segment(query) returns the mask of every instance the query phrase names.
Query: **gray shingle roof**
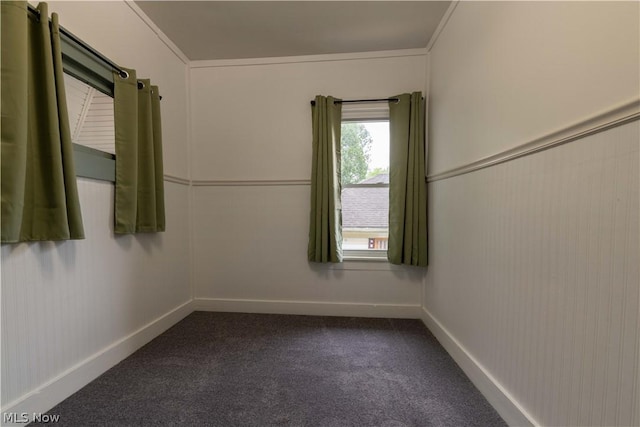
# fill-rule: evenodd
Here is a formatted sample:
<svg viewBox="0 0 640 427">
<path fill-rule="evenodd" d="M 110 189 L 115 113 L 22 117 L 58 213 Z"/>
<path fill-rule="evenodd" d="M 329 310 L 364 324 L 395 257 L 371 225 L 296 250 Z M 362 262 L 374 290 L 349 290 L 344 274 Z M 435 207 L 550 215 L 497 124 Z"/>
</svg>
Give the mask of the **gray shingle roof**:
<svg viewBox="0 0 640 427">
<path fill-rule="evenodd" d="M 350 187 L 342 189 L 342 222 L 343 228 L 388 228 L 389 189 L 385 187 Z"/>
<path fill-rule="evenodd" d="M 389 174 L 387 173 L 382 173 L 384 174 L 379 174 L 367 179 L 361 181 L 357 184 L 389 184 Z"/>
</svg>

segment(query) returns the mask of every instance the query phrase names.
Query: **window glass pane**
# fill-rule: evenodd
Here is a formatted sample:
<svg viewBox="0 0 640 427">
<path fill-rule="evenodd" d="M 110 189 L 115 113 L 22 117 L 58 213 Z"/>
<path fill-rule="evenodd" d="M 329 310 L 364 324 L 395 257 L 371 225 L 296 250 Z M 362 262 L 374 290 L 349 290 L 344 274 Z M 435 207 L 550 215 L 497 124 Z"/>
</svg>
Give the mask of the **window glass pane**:
<svg viewBox="0 0 640 427">
<path fill-rule="evenodd" d="M 73 143 L 90 147 L 102 151 L 115 154 L 115 138 L 113 104 L 113 99 L 81 81 L 65 73 L 65 84 L 70 125 Z"/>
<path fill-rule="evenodd" d="M 371 144 L 370 156 L 368 164 L 368 169 L 367 178 L 372 178 L 381 175 L 386 175 L 386 182 L 388 185 L 389 157 L 389 121 L 378 121 L 376 122 L 368 122 L 362 123 L 372 139 Z"/>
<path fill-rule="evenodd" d="M 343 251 L 351 250 L 386 253 L 388 241 L 388 220 L 389 198 L 388 191 L 389 177 L 388 173 L 389 163 L 389 121 L 361 122 L 342 122 L 341 154 L 342 180 Z"/>
</svg>

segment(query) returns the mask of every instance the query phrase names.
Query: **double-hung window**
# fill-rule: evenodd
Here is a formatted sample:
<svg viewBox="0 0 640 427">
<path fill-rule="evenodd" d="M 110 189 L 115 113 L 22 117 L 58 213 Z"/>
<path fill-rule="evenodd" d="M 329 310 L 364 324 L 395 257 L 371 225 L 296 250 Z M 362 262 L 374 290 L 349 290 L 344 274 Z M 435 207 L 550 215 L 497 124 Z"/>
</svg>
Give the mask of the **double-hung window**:
<svg viewBox="0 0 640 427">
<path fill-rule="evenodd" d="M 348 260 L 386 260 L 388 243 L 389 195 L 389 121 L 388 104 L 361 104 L 353 105 L 343 104 L 343 113 L 341 130 L 342 236 L 343 241 L 342 246 L 344 258 Z"/>
<path fill-rule="evenodd" d="M 74 150 L 76 176 L 109 181 L 115 181 L 115 136 L 113 106 L 113 69 L 102 55 L 85 44 L 65 28 L 60 35 L 65 85 L 71 134 Z"/>
<path fill-rule="evenodd" d="M 77 79 L 65 72 L 65 85 L 72 141 L 74 145 L 74 156 L 76 160 L 76 176 L 111 181 L 115 181 L 115 130 L 114 121 L 113 98 L 99 91 L 94 87 Z"/>
</svg>

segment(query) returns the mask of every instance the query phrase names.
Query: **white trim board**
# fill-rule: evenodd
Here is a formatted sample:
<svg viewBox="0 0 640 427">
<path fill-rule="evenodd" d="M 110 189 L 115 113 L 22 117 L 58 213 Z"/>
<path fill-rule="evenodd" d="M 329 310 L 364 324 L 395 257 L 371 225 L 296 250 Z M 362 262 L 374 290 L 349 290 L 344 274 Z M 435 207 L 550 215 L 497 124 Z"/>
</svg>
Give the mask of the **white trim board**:
<svg viewBox="0 0 640 427">
<path fill-rule="evenodd" d="M 460 367 L 482 394 L 505 421 L 509 426 L 536 426 L 540 425 L 519 403 L 467 350 L 426 308 L 422 307 L 421 312 L 421 319 L 425 325 L 433 334 L 448 353 Z"/>
<path fill-rule="evenodd" d="M 191 182 L 192 186 L 258 186 L 305 186 L 311 185 L 311 181 L 308 179 L 282 179 L 280 180 L 192 180 Z"/>
<path fill-rule="evenodd" d="M 167 174 L 164 174 L 163 179 L 164 177 L 164 181 L 170 182 L 183 185 L 190 186 L 192 182 L 188 179 L 182 178 L 175 176 Z"/>
<path fill-rule="evenodd" d="M 21 414 L 45 413 L 127 357 L 193 312 L 192 301 L 188 301 L 103 349 L 68 369 L 44 384 L 3 407 L 0 413 L 11 412 Z"/>
<path fill-rule="evenodd" d="M 299 301 L 267 300 L 208 298 L 195 298 L 193 302 L 195 311 L 235 312 L 250 313 L 305 315 L 386 318 L 396 318 L 419 319 L 421 315 L 421 305 L 403 304 L 344 303 L 339 302 Z"/>
</svg>

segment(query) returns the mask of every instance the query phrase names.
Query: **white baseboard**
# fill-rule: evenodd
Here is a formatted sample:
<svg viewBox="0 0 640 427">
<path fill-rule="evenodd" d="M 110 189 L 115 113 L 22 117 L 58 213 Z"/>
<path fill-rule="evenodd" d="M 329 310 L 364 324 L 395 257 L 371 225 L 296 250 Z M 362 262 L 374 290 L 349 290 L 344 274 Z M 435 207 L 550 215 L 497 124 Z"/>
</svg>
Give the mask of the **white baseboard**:
<svg viewBox="0 0 640 427">
<path fill-rule="evenodd" d="M 426 326 L 479 390 L 505 421 L 509 426 L 535 426 L 540 425 L 516 400 L 465 348 L 430 312 L 423 307 L 421 319 Z"/>
<path fill-rule="evenodd" d="M 35 413 L 43 414 L 111 368 L 194 311 L 193 310 L 192 301 L 188 301 L 93 355 L 72 367 L 41 386 L 7 405 L 1 409 L 0 423 L 6 425 L 2 417 L 5 413 L 27 414 L 30 416 Z M 12 425 L 22 425 L 26 423 L 18 423 Z"/>
<path fill-rule="evenodd" d="M 198 298 L 193 301 L 195 311 L 210 311 L 256 313 L 281 314 L 309 315 L 330 316 L 365 317 L 400 318 L 421 319 L 421 309 L 420 305 L 398 304 L 380 304 L 356 303 L 301 301 L 263 300 L 203 298 Z"/>
</svg>

